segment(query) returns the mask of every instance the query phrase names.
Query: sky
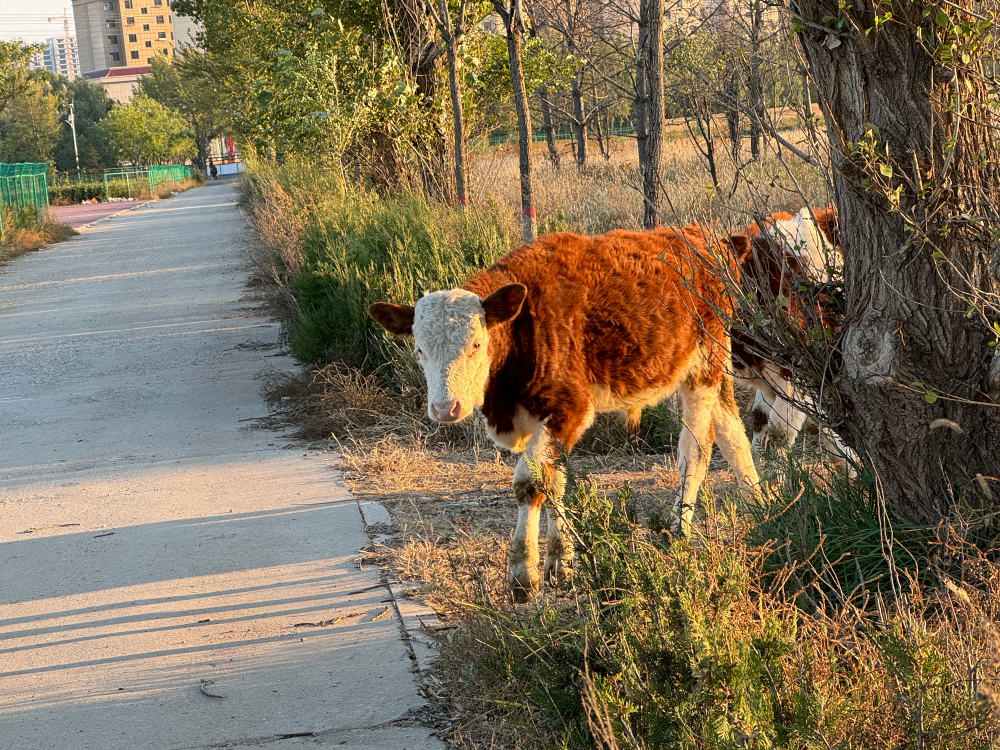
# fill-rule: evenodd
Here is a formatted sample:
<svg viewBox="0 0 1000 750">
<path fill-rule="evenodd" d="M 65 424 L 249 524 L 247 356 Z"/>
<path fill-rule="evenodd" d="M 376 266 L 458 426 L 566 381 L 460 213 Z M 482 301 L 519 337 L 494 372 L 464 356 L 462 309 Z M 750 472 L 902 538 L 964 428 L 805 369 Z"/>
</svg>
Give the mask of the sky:
<svg viewBox="0 0 1000 750">
<path fill-rule="evenodd" d="M 70 0 L 0 0 L 0 39 L 7 39 L 13 37 L 22 37 L 29 41 L 40 41 L 53 36 L 62 36 L 63 26 L 61 19 L 50 23 L 45 19 L 54 16 L 62 16 L 64 7 L 70 18 L 70 33 L 75 34 Z"/>
</svg>

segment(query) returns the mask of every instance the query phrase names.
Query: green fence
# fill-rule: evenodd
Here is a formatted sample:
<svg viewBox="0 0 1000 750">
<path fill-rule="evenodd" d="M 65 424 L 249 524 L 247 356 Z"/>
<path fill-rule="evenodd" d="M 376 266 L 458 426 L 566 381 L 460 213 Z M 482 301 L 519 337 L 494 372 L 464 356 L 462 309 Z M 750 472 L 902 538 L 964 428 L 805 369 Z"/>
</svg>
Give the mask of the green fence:
<svg viewBox="0 0 1000 750">
<path fill-rule="evenodd" d="M 143 186 L 149 185 L 151 193 L 153 187 L 148 168 L 130 167 L 120 167 L 103 170 L 103 182 L 106 196 L 110 196 L 109 182 L 122 181 L 127 185 L 124 197 L 137 197 Z M 133 195 L 133 190 L 137 192 Z"/>
<path fill-rule="evenodd" d="M 489 146 L 495 146 L 507 143 L 516 143 L 518 139 L 518 133 L 513 131 L 496 130 L 489 134 L 487 140 Z M 633 125 L 628 123 L 613 124 L 609 129 L 605 129 L 604 136 L 620 137 L 625 136 L 633 137 L 636 131 Z M 568 129 L 554 129 L 553 136 L 556 141 L 570 140 L 575 137 L 573 132 Z M 543 129 L 535 128 L 532 134 L 532 142 L 544 142 L 547 136 Z M 596 136 L 597 132 L 594 125 L 588 125 L 587 131 L 588 137 L 592 138 Z"/>
<path fill-rule="evenodd" d="M 13 213 L 14 220 L 19 223 L 30 221 L 40 222 L 49 203 L 46 173 L 49 163 L 30 163 L 0 164 L 0 203 L 2 207 Z M 2 210 L 0 210 L 0 233 L 3 232 Z"/>
<path fill-rule="evenodd" d="M 177 165 L 165 166 L 154 166 L 149 167 L 148 178 L 151 192 L 155 192 L 156 186 L 163 182 L 172 181 L 176 184 L 193 177 L 194 171 L 191 167 Z"/>
<path fill-rule="evenodd" d="M 178 183 L 194 176 L 194 171 L 191 167 L 181 166 L 155 166 L 141 167 L 130 166 L 105 169 L 102 173 L 87 173 L 79 174 L 57 173 L 52 180 L 50 187 L 51 193 L 77 202 L 94 197 L 101 202 L 112 198 L 140 198 L 148 188 L 149 193 L 155 193 L 158 186 L 170 180 Z"/>
</svg>

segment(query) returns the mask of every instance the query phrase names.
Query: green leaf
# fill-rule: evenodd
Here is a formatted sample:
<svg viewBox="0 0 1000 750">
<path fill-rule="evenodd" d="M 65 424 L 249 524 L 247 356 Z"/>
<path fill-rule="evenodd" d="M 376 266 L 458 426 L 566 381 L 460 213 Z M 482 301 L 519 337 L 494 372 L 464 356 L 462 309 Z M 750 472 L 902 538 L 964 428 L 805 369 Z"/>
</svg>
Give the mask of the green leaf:
<svg viewBox="0 0 1000 750">
<path fill-rule="evenodd" d="M 888 164 L 880 164 L 879 169 L 880 173 L 885 177 L 891 179 L 893 175 L 893 169 L 892 165 Z"/>
<path fill-rule="evenodd" d="M 930 404 L 934 404 L 938 400 L 938 396 L 931 391 L 927 391 L 924 395 L 924 399 L 926 403 Z"/>
<path fill-rule="evenodd" d="M 935 19 L 935 23 L 939 26 L 943 28 L 949 26 L 949 18 L 947 14 L 942 10 L 938 10 Z"/>
<path fill-rule="evenodd" d="M 931 256 L 932 258 L 937 260 L 945 258 L 944 254 L 939 251 L 935 251 Z"/>
<path fill-rule="evenodd" d="M 312 10 L 311 14 L 313 17 L 321 15 L 325 12 L 325 8 L 321 6 L 318 6 Z"/>
</svg>

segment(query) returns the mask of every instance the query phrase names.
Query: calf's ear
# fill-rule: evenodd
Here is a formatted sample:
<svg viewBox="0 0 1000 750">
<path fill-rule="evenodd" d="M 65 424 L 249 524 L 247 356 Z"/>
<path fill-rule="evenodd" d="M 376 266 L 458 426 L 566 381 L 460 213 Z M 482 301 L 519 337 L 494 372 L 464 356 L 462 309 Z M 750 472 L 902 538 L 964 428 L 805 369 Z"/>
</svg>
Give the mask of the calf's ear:
<svg viewBox="0 0 1000 750">
<path fill-rule="evenodd" d="M 751 245 L 749 237 L 744 234 L 735 234 L 723 239 L 724 243 L 728 245 L 739 262 L 742 264 L 749 254 L 751 249 Z"/>
<path fill-rule="evenodd" d="M 412 328 L 414 320 L 414 307 L 406 305 L 399 305 L 380 302 L 371 305 L 368 309 L 369 315 L 387 331 L 395 335 L 406 336 L 412 335 Z"/>
<path fill-rule="evenodd" d="M 820 230 L 828 241 L 836 247 L 839 243 L 839 227 L 837 213 L 835 207 L 829 207 L 821 209 L 813 209 L 813 215 Z"/>
<path fill-rule="evenodd" d="M 514 319 L 519 313 L 527 294 L 527 290 L 524 285 L 515 283 L 504 286 L 493 293 L 483 301 L 485 313 L 485 321 L 488 329 Z"/>
</svg>

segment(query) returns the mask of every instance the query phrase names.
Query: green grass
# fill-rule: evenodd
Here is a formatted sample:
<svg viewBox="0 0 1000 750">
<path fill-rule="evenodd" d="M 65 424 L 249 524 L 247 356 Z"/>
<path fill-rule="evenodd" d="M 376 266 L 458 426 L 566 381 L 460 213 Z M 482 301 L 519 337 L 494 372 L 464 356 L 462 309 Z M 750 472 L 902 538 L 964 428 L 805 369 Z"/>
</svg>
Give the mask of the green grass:
<svg viewBox="0 0 1000 750">
<path fill-rule="evenodd" d="M 293 253 L 277 254 L 278 278 L 295 300 L 286 320 L 288 340 L 295 358 L 314 367 L 336 361 L 369 372 L 391 365 L 402 371 L 413 369 L 403 343 L 387 337 L 367 315 L 367 306 L 378 301 L 412 304 L 427 291 L 460 286 L 471 275 L 492 263 L 512 248 L 510 226 L 502 220 L 493 204 L 463 212 L 410 195 L 387 198 L 343 183 L 335 173 L 303 170 L 275 170 L 265 174 L 252 174 L 247 196 L 252 205 L 263 206 L 265 192 L 283 191 L 290 199 L 274 211 L 281 215 L 267 217 L 273 222 L 296 225 L 298 244 Z M 300 212 L 294 221 L 286 220 L 289 211 Z"/>
</svg>

